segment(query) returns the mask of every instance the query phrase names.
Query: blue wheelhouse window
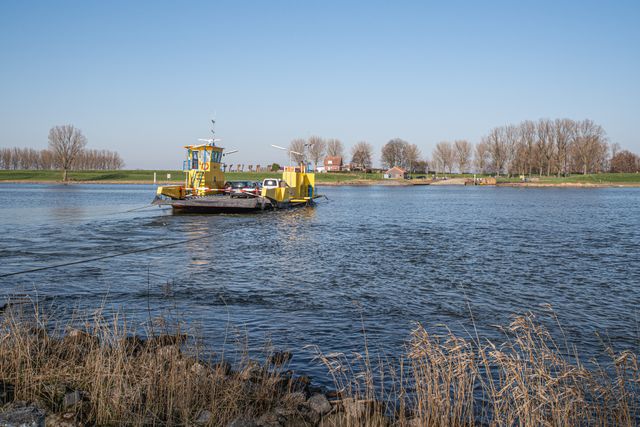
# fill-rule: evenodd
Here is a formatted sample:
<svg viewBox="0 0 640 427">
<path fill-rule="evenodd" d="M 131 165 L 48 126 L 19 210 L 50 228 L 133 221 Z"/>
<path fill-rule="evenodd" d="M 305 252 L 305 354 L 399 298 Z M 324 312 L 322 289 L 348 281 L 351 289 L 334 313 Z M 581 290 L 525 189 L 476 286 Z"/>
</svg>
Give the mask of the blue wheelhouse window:
<svg viewBox="0 0 640 427">
<path fill-rule="evenodd" d="M 198 153 L 199 152 L 195 151 L 193 152 L 192 153 L 192 162 L 191 169 L 198 169 Z"/>
</svg>

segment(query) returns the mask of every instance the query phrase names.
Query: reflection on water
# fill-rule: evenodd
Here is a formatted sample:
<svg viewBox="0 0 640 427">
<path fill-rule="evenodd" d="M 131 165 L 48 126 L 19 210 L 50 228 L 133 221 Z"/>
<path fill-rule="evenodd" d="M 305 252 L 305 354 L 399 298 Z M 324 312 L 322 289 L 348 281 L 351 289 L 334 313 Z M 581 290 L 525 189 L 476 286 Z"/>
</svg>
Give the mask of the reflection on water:
<svg viewBox="0 0 640 427">
<path fill-rule="evenodd" d="M 639 332 L 640 276 L 640 189 L 538 189 L 418 187 L 397 189 L 381 187 L 337 187 L 322 189 L 330 198 L 314 208 L 250 215 L 171 215 L 170 211 L 155 208 L 131 211 L 148 205 L 154 194 L 153 186 L 87 186 L 0 185 L 0 274 L 187 240 L 182 245 L 27 275 L 0 278 L 0 296 L 15 292 L 29 292 L 60 307 L 94 309 L 106 299 L 114 309 L 122 307 L 141 320 L 168 310 L 199 324 L 210 342 L 222 342 L 231 325 L 247 332 L 255 349 L 269 336 L 276 346 L 294 349 L 293 366 L 312 373 L 322 371 L 302 348 L 315 343 L 324 351 L 361 351 L 363 321 L 371 347 L 397 355 L 415 320 L 430 326 L 443 323 L 460 335 L 476 328 L 481 336 L 494 337 L 499 334 L 494 325 L 508 322 L 512 313 L 538 309 L 549 302 L 557 311 L 571 345 L 576 345 L 584 359 L 597 353 L 601 345 L 594 332 L 599 332 L 617 348 L 640 351 Z"/>
</svg>

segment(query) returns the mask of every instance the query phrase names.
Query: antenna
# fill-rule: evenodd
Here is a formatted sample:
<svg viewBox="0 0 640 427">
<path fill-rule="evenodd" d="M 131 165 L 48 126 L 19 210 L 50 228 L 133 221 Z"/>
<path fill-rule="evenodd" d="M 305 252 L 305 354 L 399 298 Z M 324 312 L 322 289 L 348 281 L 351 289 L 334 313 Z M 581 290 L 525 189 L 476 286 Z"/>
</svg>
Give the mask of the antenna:
<svg viewBox="0 0 640 427">
<path fill-rule="evenodd" d="M 235 149 L 237 150 L 231 150 L 224 153 L 223 156 L 230 155 L 228 154 L 233 154 L 239 151 L 240 150 Z"/>
</svg>

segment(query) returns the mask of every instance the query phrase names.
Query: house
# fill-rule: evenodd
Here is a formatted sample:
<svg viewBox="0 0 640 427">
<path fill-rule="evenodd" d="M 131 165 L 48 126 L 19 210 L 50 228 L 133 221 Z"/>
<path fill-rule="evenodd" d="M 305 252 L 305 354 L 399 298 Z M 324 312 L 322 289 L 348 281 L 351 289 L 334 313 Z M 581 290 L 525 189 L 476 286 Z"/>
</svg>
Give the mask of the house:
<svg viewBox="0 0 640 427">
<path fill-rule="evenodd" d="M 389 179 L 405 179 L 407 174 L 407 172 L 403 169 L 399 167 L 395 166 L 385 172 L 384 177 L 384 178 Z"/>
<path fill-rule="evenodd" d="M 342 164 L 343 166 L 342 157 L 336 156 L 329 156 L 324 159 L 324 166 L 326 171 L 329 172 L 337 172 L 342 170 Z"/>
</svg>

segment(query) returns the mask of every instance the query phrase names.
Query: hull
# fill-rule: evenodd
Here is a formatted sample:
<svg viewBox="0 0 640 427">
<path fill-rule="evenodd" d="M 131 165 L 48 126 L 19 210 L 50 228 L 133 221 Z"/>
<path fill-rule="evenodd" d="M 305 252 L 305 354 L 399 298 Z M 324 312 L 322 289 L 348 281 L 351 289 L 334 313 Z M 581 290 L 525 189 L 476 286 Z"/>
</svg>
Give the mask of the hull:
<svg viewBox="0 0 640 427">
<path fill-rule="evenodd" d="M 302 206 L 307 206 L 313 203 L 312 201 L 305 203 L 281 202 L 276 202 L 264 197 L 235 198 L 227 195 L 221 196 L 209 196 L 186 199 L 168 200 L 158 199 L 154 200 L 153 204 L 163 206 L 170 205 L 175 213 L 225 214 L 226 213 L 239 214 L 260 212 L 278 209 L 287 209 Z"/>
</svg>

